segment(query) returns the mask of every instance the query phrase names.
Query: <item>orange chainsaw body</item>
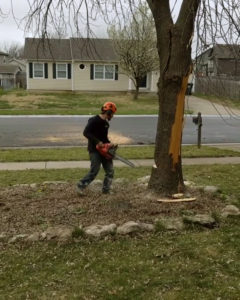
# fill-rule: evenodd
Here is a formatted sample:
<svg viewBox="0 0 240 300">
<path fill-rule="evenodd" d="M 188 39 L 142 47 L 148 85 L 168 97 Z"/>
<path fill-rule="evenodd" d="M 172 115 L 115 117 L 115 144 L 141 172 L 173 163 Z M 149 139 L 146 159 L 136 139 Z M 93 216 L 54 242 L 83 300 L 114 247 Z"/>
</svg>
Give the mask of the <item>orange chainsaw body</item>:
<svg viewBox="0 0 240 300">
<path fill-rule="evenodd" d="M 98 144 L 96 147 L 96 148 L 102 156 L 103 156 L 107 159 L 113 159 L 116 149 L 113 148 L 116 148 L 109 143 L 106 143 L 102 145 L 102 146 L 101 148 Z M 112 151 L 109 152 L 110 148 Z"/>
</svg>

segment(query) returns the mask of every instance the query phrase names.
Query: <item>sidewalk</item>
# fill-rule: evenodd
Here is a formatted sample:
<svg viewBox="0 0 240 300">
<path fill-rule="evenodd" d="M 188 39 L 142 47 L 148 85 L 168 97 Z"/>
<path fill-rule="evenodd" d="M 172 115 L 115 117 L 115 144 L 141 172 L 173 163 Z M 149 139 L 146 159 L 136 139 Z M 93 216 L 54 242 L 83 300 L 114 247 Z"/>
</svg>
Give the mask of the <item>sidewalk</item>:
<svg viewBox="0 0 240 300">
<path fill-rule="evenodd" d="M 55 169 L 78 168 L 90 168 L 90 161 L 50 161 L 48 162 L 12 162 L 0 163 L 0 171 L 11 170 L 18 170 L 39 169 Z M 221 164 L 240 164 L 240 157 L 220 157 L 216 158 L 186 158 L 182 159 L 183 165 L 200 165 Z M 154 163 L 153 159 L 140 159 L 136 160 L 132 159 L 130 161 L 134 163 L 136 167 L 141 167 L 152 166 Z M 126 165 L 119 161 L 114 160 L 114 167 L 127 167 Z"/>
<path fill-rule="evenodd" d="M 215 103 L 205 99 L 194 96 L 190 95 L 192 96 L 186 96 L 185 99 L 185 109 L 188 110 L 193 111 L 193 114 L 196 114 L 201 111 L 202 115 L 221 115 L 225 116 L 225 115 L 229 116 L 240 117 L 240 110 L 235 108 L 232 108 L 225 104 Z"/>
</svg>

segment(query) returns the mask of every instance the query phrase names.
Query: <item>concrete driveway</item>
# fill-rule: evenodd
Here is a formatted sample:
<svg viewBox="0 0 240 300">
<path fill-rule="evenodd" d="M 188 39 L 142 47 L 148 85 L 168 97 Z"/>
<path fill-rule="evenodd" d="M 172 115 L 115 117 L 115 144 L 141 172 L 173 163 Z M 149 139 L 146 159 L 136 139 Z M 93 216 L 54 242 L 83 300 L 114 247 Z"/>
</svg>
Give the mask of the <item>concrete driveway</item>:
<svg viewBox="0 0 240 300">
<path fill-rule="evenodd" d="M 240 121 L 240 110 L 236 109 L 230 108 L 226 105 L 222 105 L 210 102 L 211 101 L 207 100 L 193 96 L 186 96 L 185 99 L 185 110 L 188 110 L 193 111 L 193 114 L 197 114 L 199 112 L 203 113 L 201 114 L 204 115 L 224 115 L 231 116 L 235 118 L 239 118 Z"/>
</svg>

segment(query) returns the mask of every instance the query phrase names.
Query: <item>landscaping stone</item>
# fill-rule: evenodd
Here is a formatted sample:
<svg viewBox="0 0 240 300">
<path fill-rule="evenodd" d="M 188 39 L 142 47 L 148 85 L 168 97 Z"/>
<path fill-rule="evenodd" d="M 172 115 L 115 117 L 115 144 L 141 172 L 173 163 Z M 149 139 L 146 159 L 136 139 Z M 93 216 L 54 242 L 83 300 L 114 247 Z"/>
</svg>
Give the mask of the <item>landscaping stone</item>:
<svg viewBox="0 0 240 300">
<path fill-rule="evenodd" d="M 123 185 L 128 183 L 129 181 L 127 179 L 123 178 L 118 178 L 113 180 L 113 185 Z"/>
<path fill-rule="evenodd" d="M 36 242 L 40 240 L 41 236 L 42 235 L 38 232 L 36 232 L 32 234 L 27 237 L 26 240 L 28 242 Z"/>
<path fill-rule="evenodd" d="M 116 224 L 111 224 L 109 225 L 92 225 L 85 228 L 84 229 L 85 234 L 90 236 L 99 237 L 103 237 L 110 234 L 114 234 L 116 232 L 117 226 Z"/>
<path fill-rule="evenodd" d="M 20 235 L 13 236 L 13 237 L 9 239 L 8 243 L 14 243 L 24 239 L 29 235 L 25 234 L 18 234 Z"/>
<path fill-rule="evenodd" d="M 67 182 L 65 181 L 45 181 L 41 184 L 44 185 L 52 185 L 50 184 L 54 185 L 63 184 L 67 184 Z"/>
<path fill-rule="evenodd" d="M 168 217 L 170 218 L 161 218 L 156 220 L 156 223 L 160 223 L 164 229 L 169 230 L 176 231 L 180 231 L 184 229 L 184 224 L 182 219 L 180 218 L 172 218 Z"/>
<path fill-rule="evenodd" d="M 58 226 L 60 227 L 56 226 L 58 227 L 49 227 L 46 231 L 42 233 L 40 239 L 49 241 L 55 239 L 61 242 L 64 242 L 68 240 L 72 239 L 72 229 L 68 227 Z"/>
<path fill-rule="evenodd" d="M 224 208 L 223 209 L 221 215 L 222 217 L 226 217 L 231 216 L 240 215 L 240 210 L 234 205 L 228 205 Z"/>
<path fill-rule="evenodd" d="M 215 193 L 219 192 L 219 188 L 215 186 L 205 186 L 204 188 L 204 192 L 209 193 Z"/>
<path fill-rule="evenodd" d="M 191 186 L 189 187 L 194 186 L 194 183 L 190 181 L 186 180 L 185 182 L 184 180 L 184 185 L 188 187 Z"/>
<path fill-rule="evenodd" d="M 202 186 L 192 185 L 189 187 L 192 191 L 204 191 L 204 188 L 206 187 Z"/>
<path fill-rule="evenodd" d="M 153 224 L 143 223 L 138 223 L 140 227 L 140 228 L 142 231 L 146 231 L 150 232 L 154 231 L 155 228 Z"/>
<path fill-rule="evenodd" d="M 214 226 L 216 223 L 215 219 L 209 215 L 205 214 L 198 214 L 194 216 L 186 216 L 183 218 L 184 222 L 185 222 L 189 224 L 195 224 L 210 228 L 214 227 Z"/>
<path fill-rule="evenodd" d="M 37 183 L 33 183 L 29 185 L 31 188 L 36 188 L 37 187 Z"/>
<path fill-rule="evenodd" d="M 150 175 L 148 175 L 137 179 L 137 182 L 141 184 L 148 184 L 148 183 L 150 179 Z"/>
<path fill-rule="evenodd" d="M 117 233 L 123 235 L 124 235 L 135 232 L 141 231 L 141 225 L 140 227 L 139 223 L 132 221 L 128 221 L 130 222 L 127 222 L 117 228 Z"/>
<path fill-rule="evenodd" d="M 15 184 L 17 185 L 13 185 L 13 187 L 29 187 L 31 185 L 27 184 Z"/>
</svg>

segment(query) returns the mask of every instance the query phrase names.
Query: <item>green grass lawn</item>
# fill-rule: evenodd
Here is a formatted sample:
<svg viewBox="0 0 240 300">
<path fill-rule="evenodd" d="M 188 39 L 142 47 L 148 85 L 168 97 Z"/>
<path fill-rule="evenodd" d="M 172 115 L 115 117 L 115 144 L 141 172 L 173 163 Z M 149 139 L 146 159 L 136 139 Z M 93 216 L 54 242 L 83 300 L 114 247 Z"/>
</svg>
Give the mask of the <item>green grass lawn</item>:
<svg viewBox="0 0 240 300">
<path fill-rule="evenodd" d="M 0 299 L 129 299 L 162 299 L 166 300 L 179 299 L 202 299 L 207 300 L 218 299 L 239 300 L 240 288 L 240 277 L 239 273 L 240 265 L 239 255 L 240 249 L 240 235 L 239 231 L 240 217 L 235 217 L 222 222 L 219 228 L 212 230 L 189 229 L 180 233 L 161 232 L 130 237 L 119 238 L 113 237 L 107 240 L 91 240 L 83 239 L 77 244 L 58 245 L 53 243 L 19 244 L 10 244 L 0 248 Z M 240 206 L 240 168 L 236 165 L 216 165 L 212 166 L 183 166 L 184 178 L 200 184 L 211 184 L 221 187 L 223 199 Z M 87 170 L 68 170 L 37 170 L 0 172 L 0 183 L 10 184 L 16 183 L 39 182 L 47 180 L 64 180 L 75 181 Z M 116 168 L 116 177 L 123 177 L 134 180 L 138 177 L 150 174 L 151 168 Z"/>
<path fill-rule="evenodd" d="M 37 115 L 44 114 L 49 115 L 53 114 L 64 115 L 93 115 L 99 113 L 100 109 L 104 102 L 109 101 L 115 102 L 117 106 L 117 114 L 123 115 L 136 114 L 158 114 L 158 99 L 156 93 L 140 93 L 138 100 L 133 100 L 133 94 L 126 92 L 110 92 L 106 93 L 102 92 L 94 93 L 60 92 L 31 92 L 24 90 L 20 90 L 4 91 L 0 89 L 0 115 Z M 185 110 L 185 113 L 192 113 L 192 111 Z"/>
<path fill-rule="evenodd" d="M 27 149 L 4 149 L 0 150 L 0 162 L 13 162 L 36 161 L 69 161 L 88 160 L 89 158 L 88 153 L 85 147 L 75 147 L 73 148 L 63 148 Z M 240 152 L 226 149 L 220 149 L 215 147 L 203 146 L 199 149 L 195 146 L 182 146 L 182 154 L 183 158 L 204 157 L 213 157 L 236 156 L 240 156 Z M 149 146 L 134 146 L 128 147 L 124 146 L 120 146 L 117 153 L 122 156 L 129 159 L 144 159 L 153 158 L 154 152 L 154 144 Z"/>
<path fill-rule="evenodd" d="M 124 238 L 115 240 L 99 241 L 83 241 L 78 244 L 74 244 L 58 246 L 51 244 L 39 244 L 32 246 L 12 246 L 0 251 L 0 262 L 1 266 L 0 283 L 1 299 L 135 299 L 162 299 L 166 300 L 179 299 L 202 299 L 206 300 L 221 299 L 235 300 L 239 298 L 239 270 L 240 266 L 239 253 L 239 220 L 231 220 L 219 229 L 211 231 L 207 230 L 199 232 L 187 231 L 180 234 L 168 233 L 157 234 L 136 238 Z"/>
<path fill-rule="evenodd" d="M 117 114 L 158 114 L 158 102 L 157 95 L 152 93 L 148 94 L 144 93 L 140 95 L 138 100 L 133 100 L 133 95 L 129 93 L 105 93 L 101 92 L 97 93 L 85 93 L 63 92 L 30 92 L 25 90 L 1 91 L 0 89 L 0 114 L 5 115 L 12 114 L 16 115 L 31 114 L 45 114 L 82 115 L 95 114 L 99 113 L 100 109 L 104 102 L 108 101 L 112 101 L 116 103 L 118 109 Z"/>
</svg>

